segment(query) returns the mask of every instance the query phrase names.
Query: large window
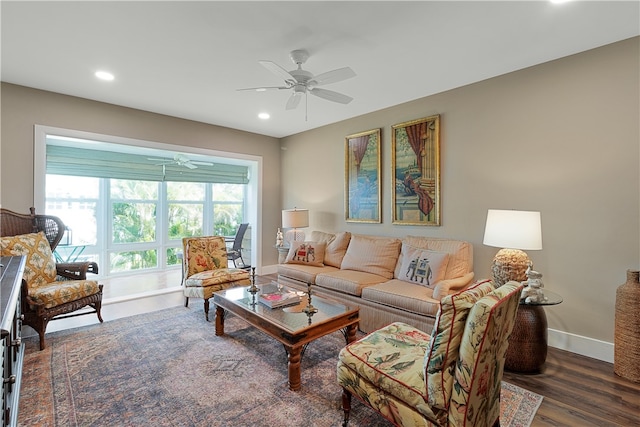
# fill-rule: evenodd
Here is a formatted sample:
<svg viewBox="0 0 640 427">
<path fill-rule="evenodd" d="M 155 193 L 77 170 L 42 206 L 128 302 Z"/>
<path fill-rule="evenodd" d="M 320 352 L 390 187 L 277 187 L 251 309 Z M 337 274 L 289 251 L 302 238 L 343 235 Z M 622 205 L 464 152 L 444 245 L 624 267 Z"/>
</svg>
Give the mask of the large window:
<svg viewBox="0 0 640 427">
<path fill-rule="evenodd" d="M 250 162 L 225 164 L 212 157 L 186 167 L 173 161 L 174 153 L 147 148 L 115 145 L 103 141 L 79 139 L 68 136 L 43 132 L 40 151 L 45 153 L 46 172 L 43 176 L 44 213 L 60 216 L 68 229 L 55 254 L 63 261 L 92 260 L 99 263 L 101 275 L 121 274 L 127 272 L 179 267 L 183 237 L 202 235 L 218 235 L 233 236 L 241 222 L 255 222 L 256 200 L 248 197 L 253 184 L 249 181 L 250 169 L 257 167 Z M 192 157 L 203 160 L 203 155 Z M 140 176 L 135 176 L 139 168 Z"/>
</svg>

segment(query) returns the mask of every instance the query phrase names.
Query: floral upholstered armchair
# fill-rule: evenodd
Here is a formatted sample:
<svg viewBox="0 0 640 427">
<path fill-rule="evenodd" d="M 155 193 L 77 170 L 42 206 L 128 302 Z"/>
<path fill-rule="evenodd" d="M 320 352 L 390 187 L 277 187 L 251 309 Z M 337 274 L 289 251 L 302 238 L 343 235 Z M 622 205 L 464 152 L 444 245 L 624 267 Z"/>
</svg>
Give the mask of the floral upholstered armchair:
<svg viewBox="0 0 640 427">
<path fill-rule="evenodd" d="M 337 379 L 343 390 L 342 400 L 344 415 L 343 427 L 347 425 L 351 408 L 351 396 L 354 395 L 397 426 L 499 426 L 501 381 L 509 336 L 515 322 L 522 285 L 512 281 L 496 289 L 491 281 L 481 281 L 465 290 L 442 299 L 440 309 L 431 335 L 400 322 L 393 323 L 366 336 L 341 350 L 337 367 Z"/>
<path fill-rule="evenodd" d="M 248 286 L 250 282 L 249 272 L 241 269 L 228 268 L 227 251 L 224 236 L 207 236 L 205 237 L 197 237 L 183 238 L 183 281 L 185 300 L 185 307 L 187 307 L 191 297 L 204 299 L 205 320 L 209 321 L 209 300 L 216 291 L 238 286 Z"/>
</svg>

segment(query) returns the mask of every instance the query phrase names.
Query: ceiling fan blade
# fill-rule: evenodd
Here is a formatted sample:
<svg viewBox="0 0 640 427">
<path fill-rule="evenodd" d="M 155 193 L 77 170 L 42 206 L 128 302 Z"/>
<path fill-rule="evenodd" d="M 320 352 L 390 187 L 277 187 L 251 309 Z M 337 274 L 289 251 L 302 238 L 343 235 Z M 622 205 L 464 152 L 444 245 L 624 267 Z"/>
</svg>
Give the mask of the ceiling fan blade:
<svg viewBox="0 0 640 427">
<path fill-rule="evenodd" d="M 293 85 L 297 80 L 286 70 L 274 62 L 265 60 L 260 60 L 262 61 L 258 61 L 261 65 L 273 73 L 279 76 L 285 80 L 285 82 L 291 82 Z"/>
<path fill-rule="evenodd" d="M 182 165 L 190 169 L 196 169 L 197 167 L 197 166 L 189 161 L 187 162 L 182 163 Z"/>
<path fill-rule="evenodd" d="M 288 86 L 270 87 L 263 86 L 261 87 L 246 88 L 236 89 L 236 91 L 257 91 L 259 92 L 269 90 L 275 90 L 290 89 L 291 87 L 292 86 Z"/>
<path fill-rule="evenodd" d="M 296 108 L 299 104 L 302 97 L 302 92 L 293 92 L 291 96 L 289 98 L 286 105 L 286 110 L 291 110 Z"/>
<path fill-rule="evenodd" d="M 310 83 L 311 86 L 315 85 L 316 86 L 339 82 L 356 76 L 356 73 L 349 67 L 344 67 L 339 69 L 334 70 L 324 73 L 318 75 L 314 77 Z"/>
<path fill-rule="evenodd" d="M 314 88 L 309 90 L 310 93 L 321 98 L 331 101 L 343 104 L 347 104 L 353 100 L 353 98 L 343 94 L 334 91 L 323 89 L 318 88 Z"/>
</svg>

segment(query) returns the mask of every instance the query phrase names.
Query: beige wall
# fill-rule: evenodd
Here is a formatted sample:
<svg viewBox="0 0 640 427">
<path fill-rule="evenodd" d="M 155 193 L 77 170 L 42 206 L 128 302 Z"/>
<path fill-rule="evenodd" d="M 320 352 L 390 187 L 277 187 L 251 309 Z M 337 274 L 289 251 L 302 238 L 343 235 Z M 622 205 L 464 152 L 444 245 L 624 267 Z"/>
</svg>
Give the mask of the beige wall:
<svg viewBox="0 0 640 427">
<path fill-rule="evenodd" d="M 33 205 L 33 175 L 34 125 L 42 125 L 176 145 L 182 145 L 233 153 L 247 154 L 262 157 L 263 169 L 262 205 L 259 210 L 266 236 L 262 240 L 262 260 L 259 264 L 268 265 L 277 263 L 277 254 L 273 249 L 275 230 L 280 225 L 280 175 L 271 171 L 280 171 L 280 154 L 279 139 L 162 115 L 14 85 L 1 83 L 1 122 L 0 191 L 2 207 L 20 212 L 28 212 L 28 208 Z"/>
<path fill-rule="evenodd" d="M 625 281 L 626 270 L 640 267 L 640 221 L 639 37 L 422 99 L 283 139 L 279 148 L 277 139 L 2 83 L 0 199 L 3 207 L 25 212 L 32 203 L 33 124 L 37 124 L 105 134 L 264 156 L 262 265 L 276 264 L 277 256 L 273 250 L 274 231 L 280 225 L 280 208 L 310 208 L 310 230 L 339 230 L 393 236 L 411 234 L 464 239 L 474 244 L 476 277 L 488 277 L 490 260 L 498 249 L 481 245 L 487 209 L 539 210 L 542 214 L 544 250 L 528 252 L 538 270 L 543 273 L 546 287 L 563 295 L 564 303 L 546 310 L 553 336 L 564 341 L 555 344 L 589 355 L 591 350 L 580 351 L 581 344 L 613 343 L 615 288 Z M 441 114 L 442 224 L 439 228 L 391 225 L 390 125 L 435 114 Z M 382 127 L 382 156 L 383 224 L 361 224 L 344 222 L 344 135 Z"/>
<path fill-rule="evenodd" d="M 639 268 L 639 194 L 639 38 L 625 41 L 516 72 L 283 139 L 282 190 L 284 207 L 296 206 L 310 209 L 310 230 L 348 230 L 352 232 L 394 236 L 410 234 L 463 239 L 474 243 L 476 278 L 489 277 L 489 265 L 498 248 L 484 247 L 482 242 L 487 209 L 541 210 L 543 233 L 543 250 L 529 253 L 546 286 L 564 297 L 562 305 L 546 308 L 550 328 L 567 333 L 560 334 L 566 347 L 580 346 L 570 334 L 613 343 L 615 290 L 626 279 L 626 270 Z M 391 125 L 432 115 L 441 114 L 441 169 L 442 225 L 437 227 L 391 225 Z M 378 127 L 382 128 L 382 224 L 345 223 L 344 217 L 344 136 Z"/>
</svg>

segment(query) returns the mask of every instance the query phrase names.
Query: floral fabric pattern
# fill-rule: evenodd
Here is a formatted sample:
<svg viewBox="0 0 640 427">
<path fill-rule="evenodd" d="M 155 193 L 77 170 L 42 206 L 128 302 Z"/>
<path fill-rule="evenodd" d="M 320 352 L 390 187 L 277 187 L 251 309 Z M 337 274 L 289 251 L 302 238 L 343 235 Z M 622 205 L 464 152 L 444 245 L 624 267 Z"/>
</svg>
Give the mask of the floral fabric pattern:
<svg viewBox="0 0 640 427">
<path fill-rule="evenodd" d="M 500 395 L 504 364 L 509 336 L 515 323 L 522 284 L 512 281 L 496 289 L 479 300 L 472 308 L 467 319 L 460 346 L 460 353 L 455 370 L 455 377 L 451 395 L 451 404 L 449 412 L 449 426 L 468 426 L 493 425 L 500 413 Z"/>
<path fill-rule="evenodd" d="M 463 291 L 444 297 L 441 301 L 428 349 L 424 358 L 424 364 L 426 372 L 428 402 L 435 407 L 447 410 L 449 406 L 450 392 L 452 388 L 455 364 L 458 357 L 460 344 L 467 317 L 472 306 L 482 297 L 495 289 L 493 283 L 487 279 L 476 283 Z"/>
<path fill-rule="evenodd" d="M 249 272 L 241 269 L 228 268 L 227 251 L 225 242 L 222 236 L 183 238 L 184 258 L 183 262 L 184 280 L 184 296 L 208 299 L 217 291 L 250 284 Z"/>
<path fill-rule="evenodd" d="M 205 271 L 218 269 L 227 267 L 227 251 L 225 242 L 223 236 L 211 236 L 209 237 L 183 238 L 184 262 L 185 277 L 187 278 L 195 274 Z"/>
<path fill-rule="evenodd" d="M 424 371 L 422 363 L 430 338 L 426 333 L 401 322 L 395 322 L 343 348 L 340 353 L 337 371 L 339 384 L 380 412 L 387 418 L 398 425 L 416 425 L 405 423 L 409 419 L 427 418 L 438 425 L 438 420 L 447 419 L 445 410 L 434 413 L 426 401 Z M 418 415 L 412 414 L 417 411 Z"/>
<path fill-rule="evenodd" d="M 427 395 L 428 378 L 425 379 L 425 362 L 427 352 L 432 348 L 430 336 L 404 323 L 393 323 L 341 349 L 337 366 L 338 383 L 346 390 L 398 426 L 492 426 L 499 417 L 501 382 L 509 334 L 514 326 L 522 285 L 516 282 L 510 282 L 495 290 L 488 280 L 475 285 L 470 297 L 454 299 L 445 303 L 455 308 L 455 303 L 478 298 L 471 305 L 466 316 L 449 316 L 439 315 L 442 330 L 447 329 L 445 318 L 457 324 L 454 330 L 461 340 L 448 340 L 448 346 L 459 346 L 455 360 L 452 381 L 442 381 L 443 387 L 450 386 L 443 394 L 451 399 L 443 405 L 449 409 L 430 405 Z"/>
</svg>

